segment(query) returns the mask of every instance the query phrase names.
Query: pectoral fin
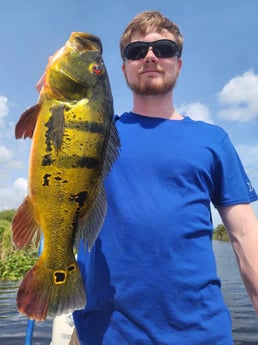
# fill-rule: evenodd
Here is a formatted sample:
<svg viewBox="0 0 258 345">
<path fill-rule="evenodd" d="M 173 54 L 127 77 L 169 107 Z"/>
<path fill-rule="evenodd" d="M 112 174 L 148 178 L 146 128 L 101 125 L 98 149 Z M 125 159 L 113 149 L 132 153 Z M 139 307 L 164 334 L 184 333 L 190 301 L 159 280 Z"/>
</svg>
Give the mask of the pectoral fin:
<svg viewBox="0 0 258 345">
<path fill-rule="evenodd" d="M 39 103 L 27 109 L 21 116 L 16 125 L 15 130 L 15 137 L 16 139 L 23 138 L 28 138 L 26 137 L 32 138 L 38 117 L 39 112 L 41 107 Z"/>
<path fill-rule="evenodd" d="M 12 224 L 12 236 L 13 242 L 17 248 L 21 248 L 31 243 L 32 239 L 36 236 L 36 244 L 37 246 L 40 238 L 40 229 L 33 212 L 33 207 L 28 196 L 17 210 L 13 219 Z"/>
</svg>

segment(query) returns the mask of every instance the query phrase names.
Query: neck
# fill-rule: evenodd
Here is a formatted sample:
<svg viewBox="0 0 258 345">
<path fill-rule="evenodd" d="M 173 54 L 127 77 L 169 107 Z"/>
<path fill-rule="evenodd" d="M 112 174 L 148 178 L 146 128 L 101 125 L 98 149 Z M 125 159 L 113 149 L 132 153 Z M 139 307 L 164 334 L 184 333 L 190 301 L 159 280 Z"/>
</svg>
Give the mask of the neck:
<svg viewBox="0 0 258 345">
<path fill-rule="evenodd" d="M 132 111 L 137 114 L 149 117 L 154 117 L 175 120 L 179 120 L 183 119 L 183 116 L 176 112 L 173 103 L 173 99 L 170 93 L 169 94 L 153 96 L 144 96 L 136 94 L 133 94 L 133 102 L 134 106 Z"/>
</svg>

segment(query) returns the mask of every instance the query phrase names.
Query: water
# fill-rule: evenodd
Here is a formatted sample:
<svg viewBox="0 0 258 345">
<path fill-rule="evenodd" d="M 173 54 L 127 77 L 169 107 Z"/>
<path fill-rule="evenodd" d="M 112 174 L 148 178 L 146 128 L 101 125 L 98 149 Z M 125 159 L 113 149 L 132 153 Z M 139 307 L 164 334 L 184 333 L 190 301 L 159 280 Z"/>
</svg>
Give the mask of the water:
<svg viewBox="0 0 258 345">
<path fill-rule="evenodd" d="M 230 244 L 226 242 L 213 241 L 213 245 L 218 265 L 218 273 L 222 281 L 222 289 L 225 300 L 231 312 L 233 327 L 233 334 L 236 345 L 258 345 L 258 322 L 253 308 L 243 286 L 239 273 L 234 255 Z M 17 283 L 5 282 L 0 282 L 0 345 L 24 345 L 27 325 L 27 319 L 17 312 L 15 303 Z M 36 322 L 34 327 L 33 340 L 33 345 L 49 345 L 51 341 L 52 327 L 52 322 L 49 320 L 45 322 Z"/>
<path fill-rule="evenodd" d="M 213 241 L 213 246 L 217 261 L 218 273 L 222 282 L 222 290 L 226 304 L 227 304 L 230 310 L 232 319 L 233 333 L 235 345 L 258 345 L 258 321 L 253 307 L 247 294 L 242 282 L 235 257 L 231 245 L 227 242 Z"/>
<path fill-rule="evenodd" d="M 28 319 L 17 312 L 16 305 L 16 299 L 17 283 L 11 282 L 4 282 L 0 281 L 0 345 L 24 345 L 25 343 L 26 332 L 28 321 Z M 52 322 L 47 321 L 45 322 L 35 322 L 34 326 L 33 341 L 33 345 L 49 345 L 51 341 L 52 329 Z"/>
</svg>

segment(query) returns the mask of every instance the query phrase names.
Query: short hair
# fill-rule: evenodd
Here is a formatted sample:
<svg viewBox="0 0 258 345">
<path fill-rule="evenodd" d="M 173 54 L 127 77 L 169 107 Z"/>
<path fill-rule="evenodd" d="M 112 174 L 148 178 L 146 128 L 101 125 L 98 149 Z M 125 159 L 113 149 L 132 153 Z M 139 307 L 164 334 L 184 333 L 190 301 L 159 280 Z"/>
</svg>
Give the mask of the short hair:
<svg viewBox="0 0 258 345">
<path fill-rule="evenodd" d="M 144 35 L 151 32 L 155 32 L 162 33 L 163 30 L 166 30 L 171 33 L 175 36 L 175 42 L 177 43 L 179 51 L 179 57 L 181 56 L 183 48 L 183 43 L 184 39 L 177 24 L 176 24 L 162 14 L 158 11 L 148 10 L 150 11 L 145 11 L 140 13 L 133 18 L 124 31 L 121 37 L 120 44 L 120 52 L 123 59 L 124 50 L 126 46 L 130 43 L 133 35 L 139 33 Z"/>
</svg>

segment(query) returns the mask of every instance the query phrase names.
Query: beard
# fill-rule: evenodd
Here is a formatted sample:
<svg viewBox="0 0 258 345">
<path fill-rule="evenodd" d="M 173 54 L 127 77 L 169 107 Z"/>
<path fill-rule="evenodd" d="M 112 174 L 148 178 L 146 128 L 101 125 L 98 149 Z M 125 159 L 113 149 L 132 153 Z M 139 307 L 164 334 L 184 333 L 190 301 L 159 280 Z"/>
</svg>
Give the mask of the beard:
<svg viewBox="0 0 258 345">
<path fill-rule="evenodd" d="M 162 83 L 158 83 L 154 80 L 150 79 L 144 80 L 138 80 L 138 83 L 130 83 L 126 77 L 126 81 L 129 88 L 136 94 L 142 96 L 153 96 L 162 95 L 167 93 L 173 90 L 176 84 L 177 78 L 173 79 L 164 79 Z"/>
</svg>

